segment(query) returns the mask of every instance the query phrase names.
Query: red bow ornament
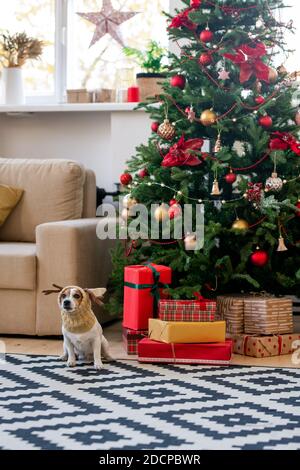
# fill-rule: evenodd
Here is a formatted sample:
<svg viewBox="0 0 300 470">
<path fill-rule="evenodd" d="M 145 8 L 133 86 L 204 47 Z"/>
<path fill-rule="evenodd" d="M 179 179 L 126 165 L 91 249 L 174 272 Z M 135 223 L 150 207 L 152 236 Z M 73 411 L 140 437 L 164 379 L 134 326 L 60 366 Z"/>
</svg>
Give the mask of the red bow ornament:
<svg viewBox="0 0 300 470">
<path fill-rule="evenodd" d="M 163 158 L 162 166 L 166 167 L 185 166 L 183 165 L 192 166 L 196 166 L 201 164 L 203 162 L 192 152 L 197 150 L 201 150 L 204 142 L 203 139 L 191 139 L 186 141 L 183 135 L 178 142 L 170 148 L 168 154 Z"/>
<path fill-rule="evenodd" d="M 292 151 L 298 156 L 300 156 L 300 143 L 292 134 L 285 132 L 278 132 L 280 131 L 272 133 L 273 136 L 270 142 L 269 146 L 271 150 L 286 150 L 290 149 Z"/>
<path fill-rule="evenodd" d="M 250 79 L 254 75 L 258 79 L 269 83 L 269 67 L 260 59 L 265 56 L 267 52 L 264 44 L 259 42 L 254 47 L 250 47 L 248 44 L 244 44 L 237 48 L 236 49 L 237 55 L 224 53 L 224 57 L 230 60 L 234 63 L 240 66 L 240 83 L 244 83 Z"/>
<path fill-rule="evenodd" d="M 195 9 L 200 8 L 198 7 L 202 4 L 200 0 L 194 0 L 194 2 L 191 2 L 191 6 L 180 13 L 173 18 L 169 26 L 169 29 L 185 27 L 190 30 L 196 30 L 197 26 L 196 24 L 192 22 L 189 18 L 189 13 Z"/>
</svg>

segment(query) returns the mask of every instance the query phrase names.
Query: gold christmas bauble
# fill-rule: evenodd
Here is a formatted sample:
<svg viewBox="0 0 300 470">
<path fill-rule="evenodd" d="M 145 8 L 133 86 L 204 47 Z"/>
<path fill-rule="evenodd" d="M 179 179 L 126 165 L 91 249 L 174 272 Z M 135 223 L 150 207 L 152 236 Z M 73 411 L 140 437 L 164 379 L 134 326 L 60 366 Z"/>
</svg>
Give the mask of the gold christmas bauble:
<svg viewBox="0 0 300 470">
<path fill-rule="evenodd" d="M 238 219 L 233 223 L 232 228 L 233 230 L 242 231 L 247 231 L 249 228 L 249 224 L 246 220 L 242 219 Z"/>
<path fill-rule="evenodd" d="M 298 110 L 295 116 L 295 122 L 299 127 L 300 125 L 300 110 Z"/>
<path fill-rule="evenodd" d="M 129 209 L 135 205 L 137 204 L 137 203 L 136 199 L 132 198 L 130 194 L 128 194 L 124 197 L 123 202 L 123 207 Z"/>
<path fill-rule="evenodd" d="M 155 209 L 154 216 L 156 221 L 161 222 L 169 218 L 168 207 L 164 205 L 162 205 Z"/>
<path fill-rule="evenodd" d="M 277 81 L 278 77 L 278 73 L 276 69 L 270 68 L 269 69 L 269 82 L 271 83 L 275 83 Z"/>
<path fill-rule="evenodd" d="M 165 119 L 163 123 L 159 126 L 157 133 L 159 136 L 165 140 L 170 141 L 174 138 L 176 134 L 176 130 L 174 125 L 170 123 L 171 122 L 167 119 Z"/>
<path fill-rule="evenodd" d="M 217 120 L 217 116 L 215 112 L 211 109 L 210 109 L 203 111 L 200 117 L 200 122 L 201 120 L 202 125 L 207 126 L 213 125 Z"/>
</svg>

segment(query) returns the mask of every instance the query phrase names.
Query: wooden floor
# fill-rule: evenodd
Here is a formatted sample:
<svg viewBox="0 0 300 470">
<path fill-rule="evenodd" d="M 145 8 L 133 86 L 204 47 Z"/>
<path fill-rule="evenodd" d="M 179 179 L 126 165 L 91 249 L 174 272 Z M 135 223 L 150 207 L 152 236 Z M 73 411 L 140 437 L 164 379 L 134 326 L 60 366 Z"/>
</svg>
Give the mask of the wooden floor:
<svg viewBox="0 0 300 470">
<path fill-rule="evenodd" d="M 62 340 L 58 339 L 20 338 L 8 336 L 10 337 L 0 337 L 2 343 L 1 352 L 3 352 L 3 342 L 6 353 L 17 354 L 44 355 L 51 355 L 58 356 L 62 354 Z M 251 366 L 289 368 L 300 368 L 300 364 L 298 365 L 293 364 L 292 359 L 289 355 L 262 359 L 254 358 L 238 355 L 234 355 L 232 362 L 231 364 Z M 112 354 L 116 359 L 125 360 L 137 361 L 136 356 L 128 356 L 123 349 L 121 323 L 118 322 L 105 328 L 105 335 L 109 341 Z M 299 327 L 297 325 L 297 331 L 300 331 Z"/>
</svg>

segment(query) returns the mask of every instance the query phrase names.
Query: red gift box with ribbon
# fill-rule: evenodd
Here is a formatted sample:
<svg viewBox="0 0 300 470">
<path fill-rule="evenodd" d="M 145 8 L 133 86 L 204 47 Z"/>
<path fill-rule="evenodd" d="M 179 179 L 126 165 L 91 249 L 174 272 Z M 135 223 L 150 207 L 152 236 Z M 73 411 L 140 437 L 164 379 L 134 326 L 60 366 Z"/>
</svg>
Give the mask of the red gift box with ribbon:
<svg viewBox="0 0 300 470">
<path fill-rule="evenodd" d="M 135 265 L 125 267 L 124 274 L 124 299 L 123 322 L 123 327 L 133 330 L 148 330 L 148 319 L 157 316 L 157 310 L 159 298 L 165 298 L 164 290 L 168 287 L 171 282 L 172 272 L 171 268 L 162 265 L 148 264 L 146 265 Z"/>
<path fill-rule="evenodd" d="M 171 344 L 163 343 L 147 339 L 143 339 L 138 344 L 138 358 L 139 362 L 146 363 L 192 364 L 213 365 L 227 366 L 230 362 L 232 354 L 232 341 L 228 340 L 222 343 L 194 344 Z"/>
<path fill-rule="evenodd" d="M 159 318 L 164 321 L 196 322 L 213 322 L 215 319 L 215 315 L 217 306 L 216 301 L 206 299 L 199 294 L 195 293 L 196 300 L 159 300 Z"/>
<path fill-rule="evenodd" d="M 124 348 L 128 355 L 137 355 L 138 353 L 138 345 L 139 341 L 140 341 L 148 336 L 148 331 L 146 330 L 139 330 L 137 331 L 128 329 L 123 327 L 123 340 Z"/>
</svg>

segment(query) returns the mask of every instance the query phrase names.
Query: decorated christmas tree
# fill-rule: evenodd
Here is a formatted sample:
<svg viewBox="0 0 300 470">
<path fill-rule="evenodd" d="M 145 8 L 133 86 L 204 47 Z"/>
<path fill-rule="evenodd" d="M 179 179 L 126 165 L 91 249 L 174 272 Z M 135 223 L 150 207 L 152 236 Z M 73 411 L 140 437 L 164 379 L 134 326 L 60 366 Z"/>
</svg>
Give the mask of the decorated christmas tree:
<svg viewBox="0 0 300 470">
<path fill-rule="evenodd" d="M 173 281 L 170 293 L 175 298 L 192 298 L 195 291 L 207 297 L 236 292 L 266 291 L 275 294 L 300 294 L 300 144 L 297 139 L 300 121 L 294 98 L 297 88 L 297 73 L 287 73 L 283 60 L 290 54 L 284 38 L 293 31 L 292 23 L 282 23 L 277 10 L 285 7 L 284 2 L 277 0 L 183 0 L 183 8 L 170 19 L 168 31 L 179 52 L 170 55 L 169 73 L 161 95 L 152 99 L 145 107 L 152 117 L 152 135 L 147 145 L 140 145 L 120 180 L 128 190 L 123 217 L 130 216 L 128 209 L 138 202 L 148 207 L 152 204 L 162 204 L 154 215 L 159 220 L 170 219 L 172 228 L 185 204 L 203 204 L 205 211 L 205 225 L 204 248 L 193 250 L 193 235 L 185 233 L 179 240 L 171 236 L 169 240 L 160 239 L 128 240 L 126 249 L 121 243 L 114 254 L 114 269 L 112 280 L 117 292 L 122 292 L 124 266 L 144 263 L 149 261 L 170 266 L 173 270 Z"/>
</svg>

